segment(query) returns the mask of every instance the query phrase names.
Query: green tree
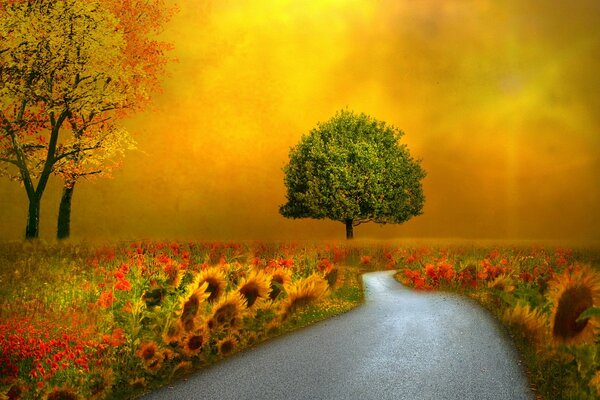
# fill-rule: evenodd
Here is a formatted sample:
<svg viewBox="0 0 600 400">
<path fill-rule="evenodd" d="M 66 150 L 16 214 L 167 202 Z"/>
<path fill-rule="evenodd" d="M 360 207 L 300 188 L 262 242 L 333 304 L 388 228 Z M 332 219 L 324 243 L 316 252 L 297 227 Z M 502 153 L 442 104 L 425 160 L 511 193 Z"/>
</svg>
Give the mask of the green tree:
<svg viewBox="0 0 600 400">
<path fill-rule="evenodd" d="M 399 142 L 404 133 L 396 128 L 364 114 L 359 115 L 347 110 L 342 110 L 325 123 L 320 123 L 307 135 L 303 135 L 299 143 L 290 150 L 290 161 L 284 168 L 285 176 L 284 180 L 287 190 L 287 203 L 280 207 L 280 213 L 286 218 L 298 218 L 331 219 L 345 224 L 347 240 L 353 238 L 353 227 L 368 222 L 385 223 L 401 223 L 422 213 L 424 197 L 421 181 L 426 175 L 419 162 L 412 157 L 407 147 Z"/>
</svg>

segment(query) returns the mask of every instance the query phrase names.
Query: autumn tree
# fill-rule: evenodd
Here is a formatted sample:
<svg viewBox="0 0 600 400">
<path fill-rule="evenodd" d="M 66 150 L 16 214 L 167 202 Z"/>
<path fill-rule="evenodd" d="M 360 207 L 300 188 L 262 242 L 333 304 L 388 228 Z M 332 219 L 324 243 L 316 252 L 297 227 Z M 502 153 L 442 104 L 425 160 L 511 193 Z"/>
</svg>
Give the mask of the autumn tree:
<svg viewBox="0 0 600 400">
<path fill-rule="evenodd" d="M 57 239 L 65 239 L 70 236 L 72 199 L 76 183 L 82 178 L 93 179 L 99 177 L 110 175 L 112 171 L 120 166 L 126 150 L 132 150 L 136 148 L 135 142 L 129 133 L 121 127 L 106 123 L 96 126 L 78 125 L 74 122 L 70 122 L 73 133 L 69 142 L 61 146 L 61 154 L 65 156 L 55 165 L 54 173 L 63 179 L 63 187 L 59 209 L 57 227 Z"/>
<path fill-rule="evenodd" d="M 419 162 L 412 157 L 406 145 L 399 142 L 404 133 L 396 128 L 364 114 L 357 114 L 343 109 L 325 123 L 321 123 L 301 138 L 300 142 L 290 150 L 290 161 L 284 168 L 284 182 L 287 189 L 287 202 L 280 207 L 280 213 L 287 218 L 300 218 L 331 219 L 345 224 L 347 240 L 353 238 L 353 228 L 363 223 L 372 222 L 383 224 L 390 223 L 401 223 L 422 213 L 424 198 L 421 181 L 426 175 Z"/>
<path fill-rule="evenodd" d="M 164 19 L 157 19 L 155 14 L 163 4 L 159 1 L 140 1 L 92 0 L 81 2 L 74 0 L 14 0 L 1 4 L 0 15 L 0 161 L 4 161 L 2 172 L 23 184 L 29 200 L 26 238 L 38 238 L 40 202 L 50 176 L 54 171 L 65 178 L 65 188 L 73 188 L 75 180 L 90 173 L 78 173 L 94 162 L 89 158 L 96 157 L 96 162 L 106 159 L 107 143 L 129 143 L 105 139 L 121 131 L 114 129 L 114 119 L 143 106 L 158 83 L 155 73 L 163 67 L 163 45 L 144 36 Z M 70 215 L 70 197 L 68 211 Z"/>
<path fill-rule="evenodd" d="M 166 64 L 169 60 L 166 55 L 171 45 L 156 39 L 174 12 L 173 8 L 166 7 L 163 0 L 101 0 L 103 4 L 115 15 L 119 15 L 118 30 L 123 33 L 124 41 L 122 64 L 119 68 L 126 73 L 120 75 L 120 81 L 113 83 L 124 96 L 124 102 L 114 109 L 107 109 L 100 112 L 80 113 L 70 117 L 69 122 L 72 132 L 70 144 L 64 146 L 64 153 L 70 156 L 54 171 L 63 178 L 63 189 L 59 208 L 57 228 L 57 237 L 61 240 L 70 236 L 70 220 L 72 199 L 75 185 L 80 178 L 96 178 L 109 175 L 119 165 L 125 150 L 135 148 L 134 141 L 127 131 L 114 125 L 134 112 L 141 110 L 149 103 L 151 95 L 160 89 L 160 78 L 164 73 Z"/>
</svg>

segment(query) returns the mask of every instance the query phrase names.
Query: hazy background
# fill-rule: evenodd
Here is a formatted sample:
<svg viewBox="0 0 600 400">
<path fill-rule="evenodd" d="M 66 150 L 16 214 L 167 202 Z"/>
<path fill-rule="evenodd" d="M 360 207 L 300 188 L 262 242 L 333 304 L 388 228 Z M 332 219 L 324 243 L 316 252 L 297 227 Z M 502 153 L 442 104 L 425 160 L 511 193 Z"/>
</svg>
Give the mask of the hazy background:
<svg viewBox="0 0 600 400">
<path fill-rule="evenodd" d="M 287 161 L 289 148 L 314 126 L 344 107 L 384 120 L 406 131 L 404 141 L 426 169 L 424 214 L 402 225 L 360 225 L 354 234 L 360 238 L 429 237 L 596 240 L 600 239 L 600 7 L 598 0 L 470 0 L 334 0 L 304 1 L 184 0 L 163 38 L 175 44 L 177 63 L 170 65 L 163 92 L 155 96 L 154 108 L 126 122 L 141 151 L 130 152 L 113 179 L 78 183 L 73 204 L 72 230 L 74 238 L 170 238 L 215 240 L 344 238 L 342 223 L 308 220 L 286 220 L 277 213 L 285 199 L 282 168 Z M 0 183 L 0 239 L 20 239 L 24 231 L 27 205 L 24 189 L 3 179 Z M 54 238 L 61 183 L 53 181 L 43 199 L 41 234 L 46 239 Z"/>
</svg>

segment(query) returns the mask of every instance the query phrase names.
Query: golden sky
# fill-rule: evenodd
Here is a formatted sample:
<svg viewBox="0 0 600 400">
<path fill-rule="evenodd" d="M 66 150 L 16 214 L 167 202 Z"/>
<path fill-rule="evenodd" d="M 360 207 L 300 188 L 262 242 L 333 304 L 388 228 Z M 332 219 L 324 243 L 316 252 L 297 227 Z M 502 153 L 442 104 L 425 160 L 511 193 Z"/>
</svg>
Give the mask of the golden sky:
<svg viewBox="0 0 600 400">
<path fill-rule="evenodd" d="M 127 127 L 137 139 L 139 151 L 130 152 L 114 178 L 82 183 L 76 188 L 73 203 L 72 231 L 75 238 L 175 238 L 217 240 L 258 239 L 343 239 L 345 231 L 341 223 L 309 220 L 286 220 L 278 214 L 278 206 L 285 201 L 282 168 L 287 161 L 289 148 L 314 126 L 345 107 L 394 124 L 406 133 L 403 140 L 429 173 L 424 182 L 426 198 L 424 214 L 401 225 L 362 225 L 354 231 L 357 238 L 425 237 L 436 238 L 600 240 L 600 2 L 593 0 L 543 2 L 536 0 L 313 0 L 184 0 L 163 37 L 174 44 L 178 62 L 171 64 L 161 92 L 150 110 L 127 121 Z M 0 239 L 19 239 L 23 235 L 26 218 L 26 195 L 22 188 L 5 180 L 0 183 Z M 41 237 L 54 238 L 61 182 L 53 181 L 42 202 Z"/>
</svg>

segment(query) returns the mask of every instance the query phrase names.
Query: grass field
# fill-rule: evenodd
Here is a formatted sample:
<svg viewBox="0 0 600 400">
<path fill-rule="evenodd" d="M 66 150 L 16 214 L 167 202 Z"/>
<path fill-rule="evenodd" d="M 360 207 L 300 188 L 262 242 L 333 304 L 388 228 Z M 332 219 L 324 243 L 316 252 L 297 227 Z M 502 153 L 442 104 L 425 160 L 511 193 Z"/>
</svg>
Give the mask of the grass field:
<svg viewBox="0 0 600 400">
<path fill-rule="evenodd" d="M 262 341 L 346 311 L 362 303 L 362 291 L 359 275 L 365 271 L 395 269 L 399 280 L 419 290 L 447 290 L 463 293 L 484 305 L 507 327 L 525 362 L 532 385 L 541 399 L 597 399 L 600 382 L 597 339 L 599 331 L 595 315 L 577 320 L 585 309 L 600 305 L 600 286 L 597 271 L 600 266 L 600 252 L 595 250 L 532 246 L 477 244 L 408 244 L 368 242 L 340 243 L 230 243 L 138 242 L 97 245 L 82 244 L 0 243 L 0 399 L 101 399 L 132 398 Z"/>
</svg>

